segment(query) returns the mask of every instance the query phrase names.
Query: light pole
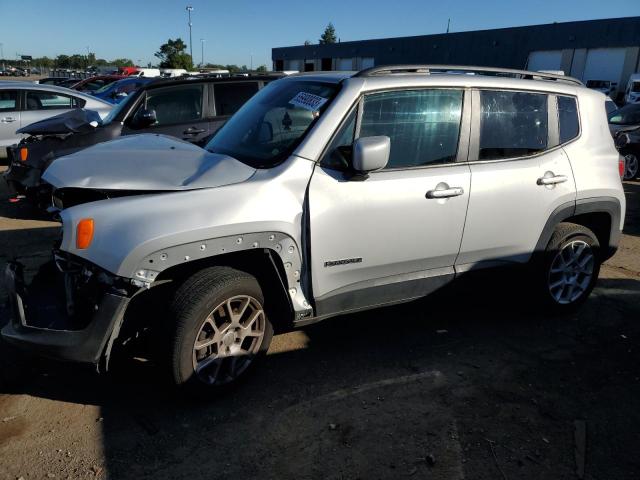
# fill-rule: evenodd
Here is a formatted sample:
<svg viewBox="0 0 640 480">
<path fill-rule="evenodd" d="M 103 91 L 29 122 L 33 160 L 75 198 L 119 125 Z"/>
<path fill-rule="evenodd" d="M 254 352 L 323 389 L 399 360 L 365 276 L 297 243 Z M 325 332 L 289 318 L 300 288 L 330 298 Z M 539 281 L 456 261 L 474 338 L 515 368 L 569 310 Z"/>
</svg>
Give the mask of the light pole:
<svg viewBox="0 0 640 480">
<path fill-rule="evenodd" d="M 201 62 L 200 66 L 203 67 L 204 65 L 204 45 L 205 41 L 204 39 L 200 39 L 201 45 Z"/>
<path fill-rule="evenodd" d="M 188 17 L 189 21 L 188 20 L 189 32 L 189 37 L 190 41 L 189 43 L 190 49 L 190 53 L 192 64 L 193 62 L 192 39 L 192 31 L 191 12 L 195 9 L 191 6 L 187 6 L 186 9 L 188 13 Z"/>
<path fill-rule="evenodd" d="M 4 70 L 5 66 L 4 59 L 3 47 L 3 43 L 0 43 L 0 56 L 2 59 L 2 67 Z"/>
<path fill-rule="evenodd" d="M 86 46 L 87 54 L 86 61 L 86 65 L 85 69 L 88 69 L 89 65 L 89 59 L 90 51 L 89 46 Z"/>
<path fill-rule="evenodd" d="M 250 71 L 253 71 L 253 55 L 251 52 L 250 57 Z"/>
</svg>

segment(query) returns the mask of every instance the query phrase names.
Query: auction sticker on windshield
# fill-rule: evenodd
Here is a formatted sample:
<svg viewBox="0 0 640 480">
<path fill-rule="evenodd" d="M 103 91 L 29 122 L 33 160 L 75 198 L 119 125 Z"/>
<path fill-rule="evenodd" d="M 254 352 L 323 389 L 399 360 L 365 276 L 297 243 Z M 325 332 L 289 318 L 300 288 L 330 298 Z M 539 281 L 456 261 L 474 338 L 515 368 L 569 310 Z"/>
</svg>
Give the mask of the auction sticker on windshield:
<svg viewBox="0 0 640 480">
<path fill-rule="evenodd" d="M 326 103 L 328 99 L 320 96 L 304 92 L 299 92 L 294 98 L 289 101 L 289 103 L 295 106 L 311 111 L 318 111 L 324 103 Z"/>
</svg>

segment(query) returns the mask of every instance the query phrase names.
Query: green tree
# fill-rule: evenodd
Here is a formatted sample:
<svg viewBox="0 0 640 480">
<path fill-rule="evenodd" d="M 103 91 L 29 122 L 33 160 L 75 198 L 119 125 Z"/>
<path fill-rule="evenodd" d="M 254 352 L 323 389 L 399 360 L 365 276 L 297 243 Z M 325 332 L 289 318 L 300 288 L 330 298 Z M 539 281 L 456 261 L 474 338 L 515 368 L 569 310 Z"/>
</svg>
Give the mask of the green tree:
<svg viewBox="0 0 640 480">
<path fill-rule="evenodd" d="M 130 67 L 134 66 L 134 64 L 132 60 L 127 58 L 117 58 L 108 63 L 110 64 L 119 67 Z"/>
<path fill-rule="evenodd" d="M 305 46 L 309 46 L 311 45 L 311 41 L 307 40 L 305 40 L 304 44 Z"/>
<path fill-rule="evenodd" d="M 337 39 L 334 25 L 330 22 L 325 29 L 324 32 L 320 37 L 319 42 L 321 44 L 331 44 L 336 43 Z"/>
<path fill-rule="evenodd" d="M 266 65 L 261 65 L 256 68 L 256 72 L 266 73 L 267 72 L 267 68 Z"/>
<path fill-rule="evenodd" d="M 193 66 L 191 57 L 186 52 L 187 47 L 180 37 L 174 40 L 170 39 L 169 38 L 167 43 L 161 45 L 159 51 L 155 53 L 155 56 L 160 59 L 160 68 L 182 68 L 188 70 L 192 70 Z"/>
<path fill-rule="evenodd" d="M 55 60 L 55 64 L 56 68 L 70 68 L 70 57 L 67 55 L 62 54 L 57 56 Z"/>
</svg>

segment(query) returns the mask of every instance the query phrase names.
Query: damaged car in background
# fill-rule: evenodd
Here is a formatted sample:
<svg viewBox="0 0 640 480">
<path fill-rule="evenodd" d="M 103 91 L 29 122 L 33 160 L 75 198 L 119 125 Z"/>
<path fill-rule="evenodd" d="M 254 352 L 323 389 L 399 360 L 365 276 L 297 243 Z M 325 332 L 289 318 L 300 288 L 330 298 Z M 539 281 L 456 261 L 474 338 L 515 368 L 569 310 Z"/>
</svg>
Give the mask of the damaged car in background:
<svg viewBox="0 0 640 480">
<path fill-rule="evenodd" d="M 1 334 L 8 342 L 51 357 L 96 364 L 100 370 L 108 369 L 116 351 L 140 332 L 157 335 L 158 357 L 175 385 L 206 395 L 243 379 L 264 357 L 274 334 L 344 314 L 415 300 L 441 288 L 470 270 L 517 264 L 527 269 L 530 286 L 525 292 L 549 314 L 571 312 L 587 300 L 597 281 L 600 265 L 616 251 L 623 226 L 625 199 L 620 178 L 623 165 L 605 124 L 605 96 L 568 77 L 532 72 L 464 67 L 400 66 L 286 77 L 266 86 L 242 107 L 203 148 L 178 139 L 152 134 L 122 137 L 55 160 L 42 177 L 55 188 L 53 195 L 62 223 L 62 235 L 50 262 L 28 283 L 20 262 L 9 261 L 6 273 L 11 315 Z M 446 73 L 453 70 L 476 72 L 473 76 Z"/>
<path fill-rule="evenodd" d="M 18 144 L 8 149 L 9 169 L 3 174 L 11 193 L 18 198 L 25 197 L 46 209 L 50 204 L 51 187 L 41 180 L 42 173 L 58 158 L 77 152 L 92 145 L 128 135 L 147 133 L 170 135 L 203 146 L 219 128 L 252 96 L 268 83 L 281 77 L 274 74 L 239 78 L 184 77 L 175 79 L 158 79 L 138 90 L 116 106 L 103 121 L 89 110 L 72 111 L 24 127 L 18 132 L 29 136 Z M 113 160 L 108 158 L 107 164 Z"/>
</svg>

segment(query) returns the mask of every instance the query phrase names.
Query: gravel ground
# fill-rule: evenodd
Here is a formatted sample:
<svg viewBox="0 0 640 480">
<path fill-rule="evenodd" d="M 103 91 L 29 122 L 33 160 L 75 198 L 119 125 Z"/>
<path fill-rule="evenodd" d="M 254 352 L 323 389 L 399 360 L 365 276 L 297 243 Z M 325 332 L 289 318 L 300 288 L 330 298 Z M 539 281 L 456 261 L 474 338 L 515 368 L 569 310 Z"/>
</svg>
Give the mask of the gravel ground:
<svg viewBox="0 0 640 480">
<path fill-rule="evenodd" d="M 320 479 L 426 478 L 431 479 L 576 479 L 576 451 L 580 461 L 584 441 L 585 479 L 640 479 L 640 461 L 636 450 L 640 440 L 640 350 L 639 345 L 640 254 L 639 183 L 626 183 L 629 210 L 620 252 L 603 267 L 596 291 L 576 315 L 551 319 L 526 304 L 522 284 L 509 272 L 471 277 L 429 298 L 406 305 L 337 318 L 307 329 L 275 337 L 266 365 L 241 386 L 223 397 L 202 404 L 184 400 L 165 388 L 162 370 L 150 362 L 135 359 L 111 376 L 98 376 L 85 367 L 29 358 L 0 344 L 0 479 L 98 478 L 103 479 L 271 478 Z M 24 206 L 8 204 L 4 193 L 0 195 L 0 268 L 7 258 L 18 256 L 31 267 L 45 259 L 56 232 L 55 223 L 20 220 L 27 212 Z"/>
</svg>

